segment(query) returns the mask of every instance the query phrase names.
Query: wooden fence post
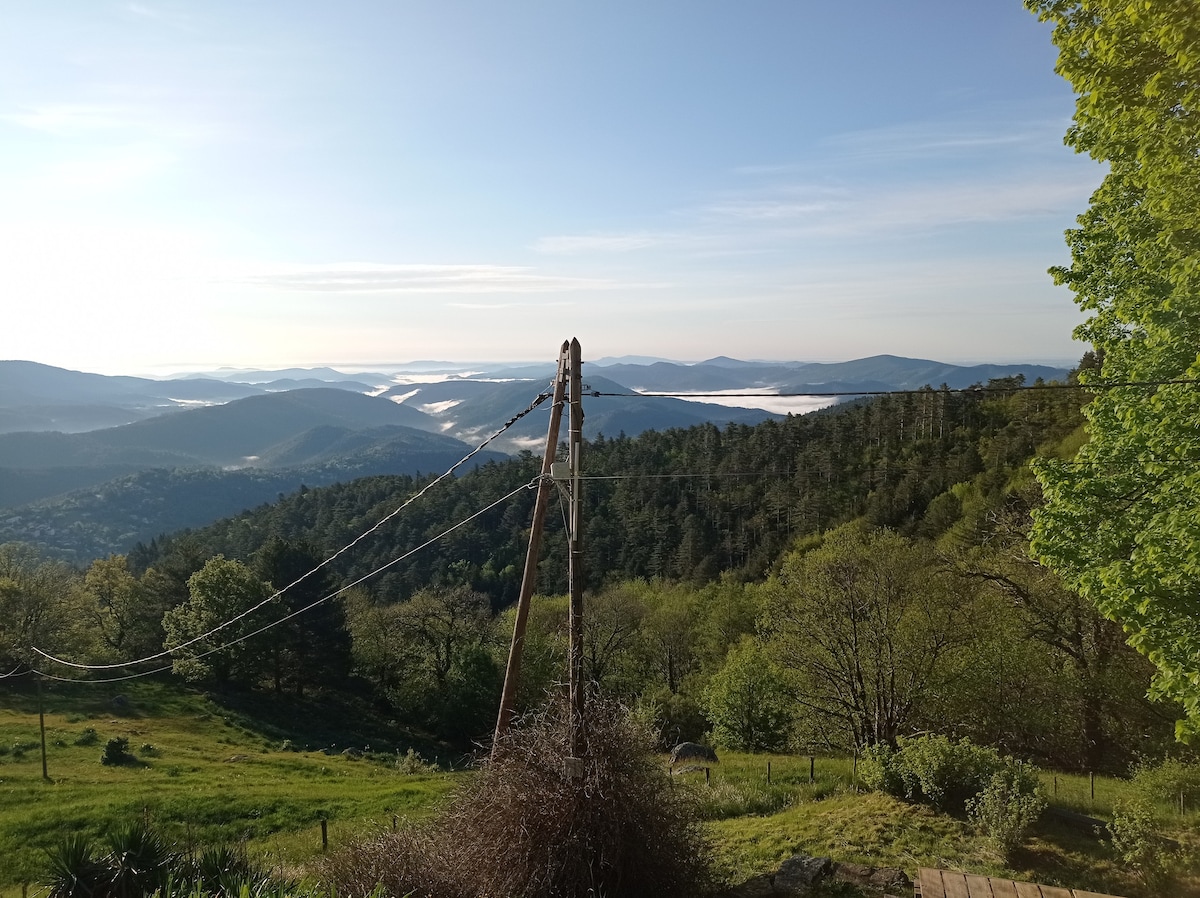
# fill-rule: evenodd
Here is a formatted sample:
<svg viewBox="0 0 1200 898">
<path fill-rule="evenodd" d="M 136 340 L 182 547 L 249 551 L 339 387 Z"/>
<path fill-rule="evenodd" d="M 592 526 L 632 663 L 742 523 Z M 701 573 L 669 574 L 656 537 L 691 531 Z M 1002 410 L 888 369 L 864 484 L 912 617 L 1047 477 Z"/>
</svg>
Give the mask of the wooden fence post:
<svg viewBox="0 0 1200 898">
<path fill-rule="evenodd" d="M 769 759 L 767 762 L 767 784 L 770 785 L 772 780 L 771 766 L 771 762 Z"/>
<path fill-rule="evenodd" d="M 809 755 L 810 765 L 810 784 L 815 783 L 815 756 Z"/>
<path fill-rule="evenodd" d="M 327 850 L 328 844 L 327 821 L 326 819 L 322 818 L 320 822 L 321 831 L 322 851 Z"/>
</svg>

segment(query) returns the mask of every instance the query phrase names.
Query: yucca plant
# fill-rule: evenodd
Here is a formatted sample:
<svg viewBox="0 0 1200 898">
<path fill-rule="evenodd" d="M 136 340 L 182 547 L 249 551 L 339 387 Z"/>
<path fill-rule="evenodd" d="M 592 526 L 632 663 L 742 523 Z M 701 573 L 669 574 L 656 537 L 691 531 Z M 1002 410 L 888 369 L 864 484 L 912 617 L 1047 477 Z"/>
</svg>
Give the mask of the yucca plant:
<svg viewBox="0 0 1200 898">
<path fill-rule="evenodd" d="M 112 898 L 146 898 L 164 885 L 171 870 L 179 858 L 167 843 L 142 820 L 116 826 L 108 835 L 109 851 L 103 861 L 108 873 L 107 889 Z"/>
<path fill-rule="evenodd" d="M 64 838 L 55 849 L 48 852 L 48 859 L 51 878 L 49 885 L 49 898 L 97 898 L 104 894 L 107 878 L 104 866 L 94 855 L 95 848 L 91 840 L 81 833 L 73 833 Z"/>
</svg>

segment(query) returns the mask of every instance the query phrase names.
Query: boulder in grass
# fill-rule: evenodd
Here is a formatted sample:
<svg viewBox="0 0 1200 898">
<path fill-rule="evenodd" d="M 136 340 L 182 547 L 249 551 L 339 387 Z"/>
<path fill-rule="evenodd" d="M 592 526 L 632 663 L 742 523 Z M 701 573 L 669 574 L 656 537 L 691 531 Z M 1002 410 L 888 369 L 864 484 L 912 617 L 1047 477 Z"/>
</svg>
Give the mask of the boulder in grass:
<svg viewBox="0 0 1200 898">
<path fill-rule="evenodd" d="M 691 742 L 684 742 L 675 746 L 670 755 L 670 768 L 673 772 L 676 767 L 685 765 L 695 767 L 709 767 L 720 762 L 714 750 L 707 746 Z"/>
</svg>

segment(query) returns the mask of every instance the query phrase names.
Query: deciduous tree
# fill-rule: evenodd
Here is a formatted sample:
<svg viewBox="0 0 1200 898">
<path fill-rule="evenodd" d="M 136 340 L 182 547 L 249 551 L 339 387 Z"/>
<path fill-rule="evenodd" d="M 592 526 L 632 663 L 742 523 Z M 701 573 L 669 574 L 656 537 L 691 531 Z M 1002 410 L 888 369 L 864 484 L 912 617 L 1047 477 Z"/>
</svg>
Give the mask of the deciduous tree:
<svg viewBox="0 0 1200 898">
<path fill-rule="evenodd" d="M 922 703 L 945 682 L 955 651 L 973 637 L 974 587 L 947 570 L 929 544 L 914 542 L 893 532 L 852 524 L 828 533 L 819 547 L 787 557 L 762 621 L 775 657 L 791 677 L 794 700 L 819 722 L 817 729 L 829 743 L 859 746 L 896 742 L 922 710 Z"/>
<path fill-rule="evenodd" d="M 1099 371 L 1081 371 L 1080 381 L 1098 386 L 1086 411 L 1089 440 L 1072 461 L 1041 463 L 1038 470 L 1047 503 L 1037 514 L 1032 550 L 1110 618 L 1122 624 L 1132 644 L 1156 664 L 1152 693 L 1181 700 L 1186 716 L 1176 729 L 1183 739 L 1200 734 L 1200 500 L 1200 427 L 1200 237 L 1200 6 L 1198 0 L 1026 0 L 1031 9 L 1054 24 L 1054 40 L 1060 50 L 1057 70 L 1071 82 L 1079 96 L 1067 143 L 1109 165 L 1109 172 L 1068 239 L 1072 264 L 1051 270 L 1057 281 L 1070 287 L 1088 318 L 1075 335 L 1093 344 L 1102 362 Z"/>
</svg>

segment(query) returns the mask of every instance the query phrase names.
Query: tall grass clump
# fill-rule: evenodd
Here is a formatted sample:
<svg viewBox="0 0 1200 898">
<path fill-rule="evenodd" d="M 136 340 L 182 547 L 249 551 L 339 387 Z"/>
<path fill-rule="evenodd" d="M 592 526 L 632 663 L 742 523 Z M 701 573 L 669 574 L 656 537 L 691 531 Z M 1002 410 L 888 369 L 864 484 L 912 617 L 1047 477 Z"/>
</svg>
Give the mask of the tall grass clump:
<svg viewBox="0 0 1200 898">
<path fill-rule="evenodd" d="M 379 835 L 329 857 L 319 871 L 340 896 L 360 898 L 379 886 L 393 894 L 409 893 L 422 898 L 472 898 L 479 895 L 501 895 L 513 898 L 580 898 L 599 895 L 673 898 L 705 894 L 712 882 L 700 825 L 684 789 L 674 788 L 654 749 L 653 735 L 618 705 L 597 699 L 589 703 L 584 730 L 582 776 L 572 776 L 566 764 L 570 745 L 570 713 L 561 703 L 514 726 L 479 772 L 431 824 L 399 833 Z"/>
</svg>

